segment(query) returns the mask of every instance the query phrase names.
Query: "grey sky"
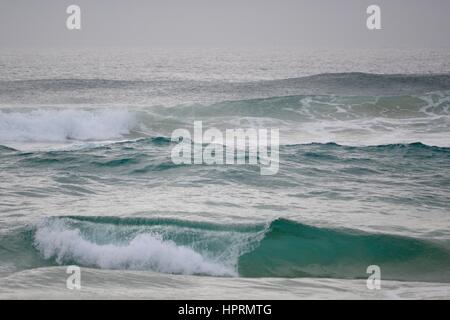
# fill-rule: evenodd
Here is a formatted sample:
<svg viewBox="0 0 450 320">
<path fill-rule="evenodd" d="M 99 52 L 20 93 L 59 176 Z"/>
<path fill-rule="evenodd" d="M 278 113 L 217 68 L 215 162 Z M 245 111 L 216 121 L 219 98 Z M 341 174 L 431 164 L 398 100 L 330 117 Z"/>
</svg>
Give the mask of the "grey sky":
<svg viewBox="0 0 450 320">
<path fill-rule="evenodd" d="M 351 47 L 395 47 L 450 47 L 450 0 L 273 0 L 68 0 L 0 0 L 0 47 L 46 46 L 53 47 L 132 46 L 165 46 L 250 47 L 254 46 L 322 48 Z M 69 4 L 78 4 L 82 11 L 82 31 L 68 31 L 65 26 L 67 15 L 65 11 Z M 382 10 L 382 30 L 370 31 L 366 29 L 366 7 L 371 4 L 379 4 Z"/>
</svg>

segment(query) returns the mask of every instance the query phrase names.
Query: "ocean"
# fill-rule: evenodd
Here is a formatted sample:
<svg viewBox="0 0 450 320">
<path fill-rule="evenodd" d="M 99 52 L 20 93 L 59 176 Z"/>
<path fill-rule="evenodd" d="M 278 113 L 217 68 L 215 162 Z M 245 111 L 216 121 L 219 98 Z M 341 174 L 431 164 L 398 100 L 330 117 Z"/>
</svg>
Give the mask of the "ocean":
<svg viewBox="0 0 450 320">
<path fill-rule="evenodd" d="M 106 49 L 4 50 L 0 51 L 0 298 L 165 298 L 251 298 L 256 299 L 343 298 L 392 299 L 450 298 L 450 50 L 349 50 L 126 49 Z M 261 175 L 259 164 L 175 164 L 170 155 L 177 142 L 170 138 L 175 129 L 193 130 L 194 121 L 202 121 L 204 128 L 229 129 L 274 128 L 279 130 L 279 168 L 275 175 Z M 68 265 L 81 267 L 81 290 L 69 290 L 66 285 Z M 367 267 L 375 265 L 381 270 L 381 289 L 369 289 Z"/>
</svg>

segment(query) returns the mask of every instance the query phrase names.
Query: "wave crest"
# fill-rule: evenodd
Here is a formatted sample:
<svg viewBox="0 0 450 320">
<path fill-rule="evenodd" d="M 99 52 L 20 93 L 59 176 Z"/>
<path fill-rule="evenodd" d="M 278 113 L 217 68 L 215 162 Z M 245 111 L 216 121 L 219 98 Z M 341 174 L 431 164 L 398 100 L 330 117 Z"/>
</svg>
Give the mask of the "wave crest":
<svg viewBox="0 0 450 320">
<path fill-rule="evenodd" d="M 73 263 L 105 269 L 153 270 L 158 272 L 182 274 L 205 274 L 219 276 L 232 276 L 236 274 L 233 269 L 211 260 L 188 247 L 177 245 L 172 240 L 164 240 L 161 235 L 149 233 L 139 233 L 126 243 L 111 243 L 99 244 L 84 238 L 80 229 L 71 227 L 62 219 L 49 219 L 41 223 L 36 230 L 34 243 L 46 259 L 54 258 L 58 264 Z"/>
</svg>

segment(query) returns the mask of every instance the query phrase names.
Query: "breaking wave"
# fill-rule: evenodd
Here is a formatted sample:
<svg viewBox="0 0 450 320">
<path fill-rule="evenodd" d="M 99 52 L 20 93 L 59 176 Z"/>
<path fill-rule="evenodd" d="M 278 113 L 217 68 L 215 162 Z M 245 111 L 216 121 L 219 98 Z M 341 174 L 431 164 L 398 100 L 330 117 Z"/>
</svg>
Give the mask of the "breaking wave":
<svg viewBox="0 0 450 320">
<path fill-rule="evenodd" d="M 450 95 L 448 91 L 414 95 L 388 96 L 357 96 L 311 95 L 273 96 L 265 98 L 225 101 L 208 104 L 179 105 L 174 107 L 153 106 L 141 107 L 117 107 L 93 109 L 83 108 L 50 108 L 30 107 L 18 111 L 12 108 L 0 108 L 0 144 L 17 149 L 17 143 L 68 143 L 102 141 L 121 141 L 158 135 L 170 137 L 173 130 L 180 128 L 191 128 L 194 121 L 203 121 L 205 130 L 209 127 L 216 127 L 223 131 L 229 128 L 279 128 L 280 132 L 281 144 L 337 143 L 343 145 L 359 146 L 397 144 L 420 142 L 427 145 L 442 147 L 450 147 Z"/>
<path fill-rule="evenodd" d="M 0 111 L 0 141 L 5 143 L 12 142 L 65 142 L 75 140 L 83 141 L 96 140 L 119 139 L 129 134 L 136 124 L 136 120 L 133 114 L 125 110 L 98 110 L 94 111 L 75 109 L 33 109 L 35 110 L 20 112 Z"/>
<path fill-rule="evenodd" d="M 58 217 L 45 219 L 36 228 L 33 239 L 35 247 L 46 258 L 60 264 L 75 264 L 97 268 L 151 270 L 165 273 L 255 277 L 306 277 L 365 278 L 367 265 L 378 264 L 383 272 L 383 279 L 450 282 L 450 274 L 447 267 L 450 262 L 450 251 L 448 242 L 436 242 L 384 234 L 365 233 L 354 230 L 319 228 L 280 218 L 268 224 L 217 224 L 164 219 L 122 218 L 104 217 Z"/>
</svg>

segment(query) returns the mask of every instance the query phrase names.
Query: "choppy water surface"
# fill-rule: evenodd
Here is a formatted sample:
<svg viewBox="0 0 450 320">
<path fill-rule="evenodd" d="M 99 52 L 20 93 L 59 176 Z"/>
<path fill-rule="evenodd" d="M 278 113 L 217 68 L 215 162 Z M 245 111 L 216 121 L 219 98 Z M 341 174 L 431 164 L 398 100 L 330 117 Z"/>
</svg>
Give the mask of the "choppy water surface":
<svg viewBox="0 0 450 320">
<path fill-rule="evenodd" d="M 0 87 L 0 297 L 36 297 L 38 286 L 51 298 L 63 293 L 65 270 L 59 266 L 74 264 L 84 267 L 87 277 L 85 297 L 101 296 L 108 289 L 111 297 L 121 297 L 115 290 L 122 287 L 122 297 L 167 297 L 161 287 L 170 282 L 178 290 L 177 297 L 186 297 L 187 283 L 192 288 L 190 297 L 199 296 L 207 289 L 220 298 L 225 295 L 221 288 L 248 288 L 248 297 L 285 298 L 320 297 L 338 298 L 343 291 L 347 297 L 449 298 L 450 273 L 450 99 L 449 52 L 435 51 L 433 64 L 426 64 L 427 54 L 411 51 L 402 60 L 400 52 L 354 53 L 354 64 L 343 64 L 353 53 L 340 53 L 334 57 L 336 63 L 330 68 L 328 53 L 241 53 L 240 57 L 229 53 L 211 52 L 164 55 L 159 52 L 113 52 L 107 65 L 98 65 L 105 53 L 78 54 L 80 67 L 69 70 L 61 61 L 71 58 L 71 53 L 2 53 Z M 175 165 L 171 159 L 171 132 L 178 128 L 192 129 L 194 121 L 202 121 L 204 128 L 276 128 L 280 130 L 280 158 L 278 174 L 261 177 L 258 165 Z M 379 264 L 388 289 L 372 294 L 365 287 L 366 267 Z M 413 65 L 405 63 L 411 59 L 425 63 Z"/>
</svg>

